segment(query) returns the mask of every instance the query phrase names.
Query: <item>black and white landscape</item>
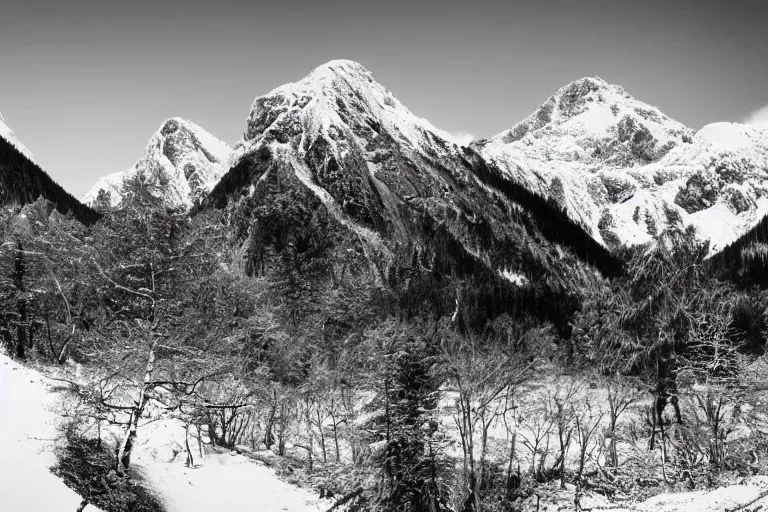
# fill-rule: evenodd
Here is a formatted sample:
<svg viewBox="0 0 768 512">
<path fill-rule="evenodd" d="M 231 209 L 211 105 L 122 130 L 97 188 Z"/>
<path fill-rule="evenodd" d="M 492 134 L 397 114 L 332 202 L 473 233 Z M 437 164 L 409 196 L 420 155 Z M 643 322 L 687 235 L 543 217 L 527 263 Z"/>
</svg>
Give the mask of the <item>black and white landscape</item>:
<svg viewBox="0 0 768 512">
<path fill-rule="evenodd" d="M 87 135 L 76 149 L 89 167 L 98 154 L 104 172 L 78 200 L 69 191 L 69 178 L 54 180 L 42 163 L 52 156 L 13 133 L 14 118 L 0 118 L 0 510 L 40 512 L 367 511 L 375 512 L 586 511 L 756 511 L 768 506 L 768 150 L 768 115 L 689 126 L 665 113 L 677 105 L 654 106 L 633 95 L 633 85 L 588 75 L 543 92 L 522 120 L 509 119 L 504 131 L 482 139 L 440 129 L 412 111 L 380 82 L 375 67 L 338 59 L 297 71 L 292 82 L 262 92 L 241 114 L 240 139 L 227 142 L 178 112 L 148 129 L 146 148 L 134 147 L 135 163 L 120 168 L 103 158 L 110 150 L 89 151 Z M 115 147 L 124 144 L 119 118 L 103 125 Z M 674 88 L 675 76 L 650 79 Z M 259 66 L 259 51 L 241 66 Z M 530 70 L 518 80 L 536 81 Z"/>
</svg>

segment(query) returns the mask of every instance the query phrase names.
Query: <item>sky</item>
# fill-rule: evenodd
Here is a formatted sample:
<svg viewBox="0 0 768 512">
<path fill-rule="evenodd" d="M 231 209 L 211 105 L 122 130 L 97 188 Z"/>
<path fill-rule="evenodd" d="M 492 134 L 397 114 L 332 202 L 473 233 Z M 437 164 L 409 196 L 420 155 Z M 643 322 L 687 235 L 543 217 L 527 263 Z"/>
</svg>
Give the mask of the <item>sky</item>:
<svg viewBox="0 0 768 512">
<path fill-rule="evenodd" d="M 301 0 L 260 2 L 112 0 L 3 0 L 0 16 L 0 112 L 22 142 L 33 152 L 39 164 L 71 193 L 81 197 L 100 176 L 129 168 L 142 154 L 147 141 L 165 119 L 178 116 L 192 120 L 231 145 L 241 138 L 252 99 L 286 82 L 297 81 L 323 62 L 343 58 L 360 62 L 409 109 L 447 131 L 479 138 L 495 135 L 527 116 L 559 88 L 580 77 L 596 76 L 624 86 L 631 94 L 694 129 L 715 121 L 768 121 L 768 3 L 749 0 L 678 0 L 630 2 L 611 0 L 567 0 L 431 2 L 413 0 L 306 2 Z"/>
</svg>

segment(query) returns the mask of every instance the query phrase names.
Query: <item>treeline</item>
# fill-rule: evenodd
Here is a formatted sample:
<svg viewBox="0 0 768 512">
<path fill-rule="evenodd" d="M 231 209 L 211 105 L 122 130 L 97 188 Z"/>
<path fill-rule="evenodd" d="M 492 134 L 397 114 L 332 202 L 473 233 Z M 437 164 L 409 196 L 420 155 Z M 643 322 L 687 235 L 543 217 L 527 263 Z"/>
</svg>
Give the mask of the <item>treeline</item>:
<svg viewBox="0 0 768 512">
<path fill-rule="evenodd" d="M 709 261 L 714 272 L 721 276 L 746 285 L 756 284 L 764 288 L 768 283 L 768 215 L 756 225 L 735 241 L 713 256 Z"/>
<path fill-rule="evenodd" d="M 23 205 L 35 202 L 38 198 L 42 197 L 50 201 L 60 213 L 66 214 L 70 213 L 81 222 L 87 225 L 91 225 L 99 219 L 100 215 L 94 210 L 83 204 L 66 191 L 38 166 L 30 160 L 5 139 L 0 136 L 0 203 L 4 204 L 13 203 Z"/>
</svg>

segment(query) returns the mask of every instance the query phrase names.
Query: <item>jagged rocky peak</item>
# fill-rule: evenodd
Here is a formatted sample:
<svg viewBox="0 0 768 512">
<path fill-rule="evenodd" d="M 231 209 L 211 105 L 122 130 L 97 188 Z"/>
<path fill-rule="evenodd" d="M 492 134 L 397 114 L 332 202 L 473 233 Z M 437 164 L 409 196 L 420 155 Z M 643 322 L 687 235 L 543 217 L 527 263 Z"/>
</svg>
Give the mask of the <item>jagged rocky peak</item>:
<svg viewBox="0 0 768 512">
<path fill-rule="evenodd" d="M 392 93 L 374 79 L 370 71 L 357 62 L 346 60 L 334 60 L 318 67 L 301 80 L 278 87 L 266 95 L 256 98 L 251 109 L 245 136 L 246 141 L 256 142 L 299 143 L 301 133 L 309 137 L 304 139 L 305 144 L 311 143 L 317 136 L 322 135 L 337 143 L 353 138 L 368 139 L 384 134 L 396 140 L 418 148 L 435 145 L 434 138 L 440 139 L 436 145 L 453 145 L 452 136 L 412 113 L 394 97 Z"/>
<path fill-rule="evenodd" d="M 125 181 L 139 176 L 150 185 L 150 190 L 168 206 L 177 207 L 189 207 L 209 193 L 224 173 L 228 170 L 232 151 L 230 147 L 191 121 L 176 117 L 166 120 L 149 140 L 143 156 L 129 170 L 112 174 L 100 179 L 84 197 L 85 202 L 92 205 L 103 203 L 115 206 L 121 203 L 125 192 L 124 187 Z"/>
</svg>

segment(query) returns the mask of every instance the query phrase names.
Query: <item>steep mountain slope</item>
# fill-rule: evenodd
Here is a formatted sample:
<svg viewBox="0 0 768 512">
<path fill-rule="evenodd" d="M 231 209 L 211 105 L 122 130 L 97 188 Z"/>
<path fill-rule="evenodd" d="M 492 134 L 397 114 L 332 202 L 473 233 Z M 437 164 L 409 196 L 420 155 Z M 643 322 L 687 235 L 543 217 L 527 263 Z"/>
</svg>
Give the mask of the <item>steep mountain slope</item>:
<svg viewBox="0 0 768 512">
<path fill-rule="evenodd" d="M 99 201 L 114 207 L 121 202 L 126 192 L 125 182 L 140 176 L 150 184 L 154 194 L 168 206 L 188 208 L 207 194 L 229 168 L 231 148 L 194 123 L 180 118 L 174 118 L 166 121 L 150 139 L 146 147 L 144 155 L 130 169 L 103 177 L 86 193 L 83 199 L 88 205 L 96 205 Z"/>
<path fill-rule="evenodd" d="M 362 66 L 350 61 L 333 61 L 318 68 L 300 82 L 284 85 L 255 100 L 249 116 L 245 139 L 236 150 L 238 156 L 231 170 L 210 194 L 207 205 L 225 209 L 236 240 L 244 245 L 246 272 L 261 273 L 290 250 L 292 262 L 311 254 L 348 259 L 342 272 L 372 273 L 380 283 L 397 282 L 399 286 L 424 273 L 456 279 L 480 279 L 489 284 L 466 292 L 488 294 L 473 301 L 490 316 L 512 309 L 511 303 L 538 303 L 540 315 L 567 318 L 561 309 L 577 283 L 594 282 L 595 271 L 581 260 L 588 260 L 606 273 L 618 272 L 621 265 L 579 227 L 541 197 L 504 180 L 472 150 L 449 141 L 449 136 L 411 113 Z M 457 300 L 457 290 L 453 288 L 444 309 L 453 311 Z"/>
<path fill-rule="evenodd" d="M 99 216 L 96 212 L 81 203 L 67 192 L 59 185 L 32 160 L 29 152 L 16 138 L 4 122 L 0 118 L 0 206 L 22 206 L 34 202 L 41 197 L 51 202 L 60 213 L 65 214 L 70 213 L 82 223 L 89 224 L 96 221 Z"/>
<path fill-rule="evenodd" d="M 562 88 L 530 116 L 511 129 L 496 136 L 473 144 L 480 154 L 511 179 L 558 202 L 599 240 L 608 246 L 643 243 L 670 226 L 695 225 L 702 240 L 711 240 L 713 249 L 721 248 L 755 223 L 766 210 L 762 177 L 768 168 L 768 132 L 729 123 L 710 125 L 696 133 L 670 118 L 657 109 L 633 98 L 622 87 L 609 84 L 598 78 L 583 78 Z"/>
<path fill-rule="evenodd" d="M 5 120 L 0 112 L 0 136 L 13 145 L 21 153 L 30 160 L 34 162 L 34 158 L 32 154 L 18 139 L 15 134 L 5 122 Z"/>
</svg>

